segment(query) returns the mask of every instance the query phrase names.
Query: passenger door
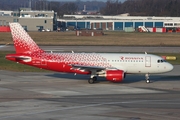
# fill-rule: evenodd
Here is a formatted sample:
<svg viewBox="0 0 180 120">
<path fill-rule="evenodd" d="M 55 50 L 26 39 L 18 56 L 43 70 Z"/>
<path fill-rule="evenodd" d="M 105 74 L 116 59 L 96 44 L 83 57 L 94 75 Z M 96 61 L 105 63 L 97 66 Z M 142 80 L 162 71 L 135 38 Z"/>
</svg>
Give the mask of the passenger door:
<svg viewBox="0 0 180 120">
<path fill-rule="evenodd" d="M 151 57 L 150 56 L 146 56 L 145 59 L 145 67 L 151 67 Z"/>
</svg>

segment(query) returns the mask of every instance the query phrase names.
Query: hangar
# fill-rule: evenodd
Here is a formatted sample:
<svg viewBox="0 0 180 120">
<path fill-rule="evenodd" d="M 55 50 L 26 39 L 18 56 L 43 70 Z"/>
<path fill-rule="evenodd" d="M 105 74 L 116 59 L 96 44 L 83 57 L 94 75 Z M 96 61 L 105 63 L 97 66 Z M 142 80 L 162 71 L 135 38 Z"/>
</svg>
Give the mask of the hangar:
<svg viewBox="0 0 180 120">
<path fill-rule="evenodd" d="M 180 18 L 178 17 L 164 17 L 146 16 L 130 16 L 126 15 L 122 14 L 124 15 L 112 16 L 94 15 L 64 15 L 63 18 L 59 19 L 57 19 L 58 25 L 58 26 L 62 28 L 66 28 L 74 26 L 75 29 L 98 29 L 109 30 L 113 30 L 124 31 L 126 27 L 131 27 L 137 30 L 138 26 L 142 26 L 151 28 L 156 27 L 156 28 L 171 27 L 180 27 Z"/>
<path fill-rule="evenodd" d="M 175 28 L 179 29 L 179 33 L 180 31 L 180 18 L 178 17 L 166 17 L 146 16 L 129 16 L 129 14 L 123 14 L 115 16 L 92 15 L 65 15 L 61 18 L 57 18 L 57 13 L 53 11 L 33 11 L 29 8 L 20 8 L 19 11 L 0 11 L 0 27 L 8 26 L 9 21 L 10 22 L 19 22 L 24 28 L 25 29 L 29 31 L 37 31 L 41 29 L 59 30 L 58 29 L 64 30 L 68 28 L 75 29 L 95 29 L 119 31 L 125 31 L 127 27 L 128 28 L 131 28 L 136 29 L 140 26 L 143 26 L 147 28 L 158 28 L 156 29 L 163 28 L 171 28 L 169 29 Z"/>
</svg>

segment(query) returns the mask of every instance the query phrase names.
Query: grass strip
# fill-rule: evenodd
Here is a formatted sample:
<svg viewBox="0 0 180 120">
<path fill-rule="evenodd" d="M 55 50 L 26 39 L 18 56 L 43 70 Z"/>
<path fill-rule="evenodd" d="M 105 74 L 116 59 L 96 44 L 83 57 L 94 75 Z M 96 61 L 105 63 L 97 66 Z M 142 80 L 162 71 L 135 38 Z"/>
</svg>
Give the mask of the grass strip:
<svg viewBox="0 0 180 120">
<path fill-rule="evenodd" d="M 105 45 L 109 46 L 113 45 L 118 46 L 180 46 L 180 42 L 179 37 L 180 39 L 180 33 L 138 33 L 136 32 L 130 33 L 115 31 L 107 31 L 103 32 L 106 34 L 103 36 L 93 36 L 95 37 L 89 36 L 77 36 L 75 35 L 75 31 L 70 31 L 68 32 L 28 32 L 35 42 L 39 45 Z M 0 33 L 0 44 L 4 44 L 8 43 L 13 44 L 12 40 L 11 35 L 10 33 Z"/>
</svg>

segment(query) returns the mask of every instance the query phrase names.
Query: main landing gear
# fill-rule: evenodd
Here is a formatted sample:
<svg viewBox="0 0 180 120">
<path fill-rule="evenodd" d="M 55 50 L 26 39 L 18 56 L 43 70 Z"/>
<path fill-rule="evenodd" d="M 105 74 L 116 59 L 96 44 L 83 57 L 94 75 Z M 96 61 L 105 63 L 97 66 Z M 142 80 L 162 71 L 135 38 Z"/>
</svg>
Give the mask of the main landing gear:
<svg viewBox="0 0 180 120">
<path fill-rule="evenodd" d="M 97 77 L 96 76 L 92 76 L 90 77 L 92 78 L 88 79 L 88 83 L 91 84 L 93 84 L 96 80 L 97 82 Z"/>
<path fill-rule="evenodd" d="M 151 81 L 149 79 L 149 74 L 147 74 L 149 73 L 145 74 L 146 83 L 150 83 Z"/>
</svg>

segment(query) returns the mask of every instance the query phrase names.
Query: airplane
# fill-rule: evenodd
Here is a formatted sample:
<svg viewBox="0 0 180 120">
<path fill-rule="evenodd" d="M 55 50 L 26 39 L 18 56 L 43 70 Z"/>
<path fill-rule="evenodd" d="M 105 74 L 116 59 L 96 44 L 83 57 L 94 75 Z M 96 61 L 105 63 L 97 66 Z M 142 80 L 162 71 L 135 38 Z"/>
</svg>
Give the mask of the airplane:
<svg viewBox="0 0 180 120">
<path fill-rule="evenodd" d="M 6 55 L 6 59 L 19 63 L 43 69 L 61 72 L 79 74 L 86 74 L 91 76 L 88 81 L 91 85 L 97 81 L 97 77 L 105 77 L 107 81 L 118 82 L 122 82 L 124 78 L 125 78 L 127 74 L 145 74 L 146 83 L 150 83 L 149 74 L 162 73 L 168 72 L 173 70 L 173 65 L 165 61 L 162 57 L 151 54 L 146 53 L 142 54 L 112 53 L 73 53 L 75 52 L 70 53 L 66 52 L 67 53 L 55 53 L 51 52 L 51 53 L 46 52 L 39 47 L 22 27 L 19 23 L 9 23 L 16 53 L 14 54 L 10 54 Z"/>
</svg>

